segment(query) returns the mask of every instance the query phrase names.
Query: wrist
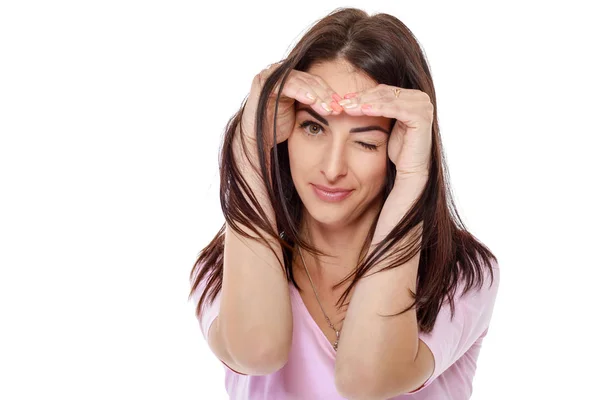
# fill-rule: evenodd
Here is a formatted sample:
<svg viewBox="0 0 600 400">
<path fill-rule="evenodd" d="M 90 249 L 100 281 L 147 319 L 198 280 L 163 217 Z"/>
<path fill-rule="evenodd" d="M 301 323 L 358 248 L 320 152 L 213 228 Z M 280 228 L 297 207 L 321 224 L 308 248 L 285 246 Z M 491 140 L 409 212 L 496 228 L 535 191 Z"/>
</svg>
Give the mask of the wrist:
<svg viewBox="0 0 600 400">
<path fill-rule="evenodd" d="M 396 170 L 395 180 L 396 182 L 413 181 L 422 181 L 426 182 L 429 177 L 429 169 L 415 169 L 413 170 Z"/>
<path fill-rule="evenodd" d="M 429 176 L 424 174 L 416 174 L 412 175 L 404 175 L 399 178 L 397 176 L 392 189 L 388 196 L 386 202 L 394 203 L 397 206 L 403 207 L 407 209 L 419 198 L 426 186 Z"/>
</svg>

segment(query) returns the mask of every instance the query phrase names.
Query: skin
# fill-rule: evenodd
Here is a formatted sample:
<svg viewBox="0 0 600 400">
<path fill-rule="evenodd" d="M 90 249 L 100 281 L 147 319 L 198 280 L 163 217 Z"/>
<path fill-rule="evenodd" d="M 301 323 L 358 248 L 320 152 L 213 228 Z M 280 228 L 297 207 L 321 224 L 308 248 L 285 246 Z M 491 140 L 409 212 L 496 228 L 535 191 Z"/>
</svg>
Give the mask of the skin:
<svg viewBox="0 0 600 400">
<path fill-rule="evenodd" d="M 383 205 L 383 192 L 386 176 L 388 134 L 378 130 L 350 134 L 350 129 L 375 125 L 389 133 L 392 119 L 384 117 L 364 115 L 352 116 L 344 112 L 321 116 L 328 121 L 328 127 L 306 111 L 306 105 L 296 102 L 296 122 L 288 141 L 292 179 L 303 204 L 304 211 L 301 232 L 321 250 L 334 256 L 315 259 L 310 253 L 302 251 L 312 278 L 328 285 L 335 284 L 355 268 L 370 227 Z M 342 96 L 375 87 L 377 83 L 361 71 L 356 70 L 343 59 L 314 65 L 307 71 L 324 79 L 333 90 Z M 343 201 L 335 203 L 324 202 L 317 197 L 311 184 L 355 190 Z M 359 142 L 377 145 L 376 151 L 364 148 Z M 307 120 L 315 123 L 304 127 L 299 126 Z M 302 265 L 298 256 L 293 265 Z"/>
</svg>

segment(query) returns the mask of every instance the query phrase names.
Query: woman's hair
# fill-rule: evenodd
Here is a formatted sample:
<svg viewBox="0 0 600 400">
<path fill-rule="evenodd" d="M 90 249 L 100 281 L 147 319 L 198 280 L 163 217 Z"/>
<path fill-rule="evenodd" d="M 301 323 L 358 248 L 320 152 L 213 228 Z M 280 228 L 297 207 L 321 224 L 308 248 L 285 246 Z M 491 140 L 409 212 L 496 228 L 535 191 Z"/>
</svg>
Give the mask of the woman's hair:
<svg viewBox="0 0 600 400">
<path fill-rule="evenodd" d="M 277 232 L 273 228 L 235 163 L 232 142 L 247 101 L 227 124 L 219 160 L 220 170 L 220 201 L 226 223 L 242 236 L 252 238 L 237 226 L 242 225 L 252 230 L 266 246 L 274 239 L 282 246 L 284 263 L 280 263 L 290 281 L 299 289 L 291 267 L 294 244 L 314 254 L 323 254 L 300 237 L 299 231 L 302 214 L 302 204 L 291 177 L 287 140 L 271 148 L 269 172 L 265 154 L 264 127 L 275 122 L 267 119 L 267 104 L 270 94 L 278 84 L 284 83 L 292 69 L 307 71 L 313 64 L 343 59 L 378 83 L 423 91 L 428 94 L 434 107 L 432 152 L 428 180 L 420 196 L 405 216 L 366 258 L 362 256 L 370 245 L 378 218 L 375 218 L 364 244 L 357 269 L 336 286 L 353 279 L 336 304 L 339 308 L 359 279 L 383 258 L 393 256 L 390 269 L 400 266 L 420 252 L 416 293 L 412 293 L 415 302 L 401 313 L 415 306 L 420 330 L 430 333 L 443 302 L 447 298 L 454 316 L 454 297 L 458 284 L 464 281 L 464 294 L 476 284 L 480 289 L 483 284 L 485 268 L 493 275 L 492 259 L 497 264 L 497 259 L 487 247 L 466 230 L 458 214 L 453 200 L 439 131 L 435 91 L 426 57 L 412 33 L 401 21 L 390 15 L 382 13 L 371 16 L 359 9 L 343 8 L 335 10 L 310 28 L 282 62 L 265 81 L 260 94 L 256 114 L 256 135 L 261 174 L 276 216 Z M 198 316 L 206 300 L 213 302 L 222 287 L 225 223 L 214 238 L 199 254 L 190 274 L 191 297 L 201 281 L 206 279 L 206 287 L 195 309 Z M 422 240 L 399 250 L 399 242 L 412 231 L 422 221 Z M 384 193 L 384 201 L 392 189 L 395 177 L 395 167 L 388 158 L 387 178 Z M 256 227 L 272 237 L 267 240 Z M 277 96 L 278 100 L 283 88 L 281 84 Z"/>
</svg>

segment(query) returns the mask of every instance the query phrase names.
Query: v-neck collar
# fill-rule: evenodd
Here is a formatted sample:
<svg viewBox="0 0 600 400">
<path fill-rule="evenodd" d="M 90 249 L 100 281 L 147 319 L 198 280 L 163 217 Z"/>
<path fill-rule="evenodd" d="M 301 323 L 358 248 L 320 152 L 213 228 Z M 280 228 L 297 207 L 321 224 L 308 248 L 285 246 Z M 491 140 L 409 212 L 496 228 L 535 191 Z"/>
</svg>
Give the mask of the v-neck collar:
<svg viewBox="0 0 600 400">
<path fill-rule="evenodd" d="M 322 348 L 335 360 L 336 352 L 326 336 L 312 316 L 304 303 L 300 293 L 293 283 L 289 282 L 291 297 L 296 303 L 298 309 L 300 313 L 303 317 L 309 324 L 316 333 L 317 336 Z"/>
</svg>

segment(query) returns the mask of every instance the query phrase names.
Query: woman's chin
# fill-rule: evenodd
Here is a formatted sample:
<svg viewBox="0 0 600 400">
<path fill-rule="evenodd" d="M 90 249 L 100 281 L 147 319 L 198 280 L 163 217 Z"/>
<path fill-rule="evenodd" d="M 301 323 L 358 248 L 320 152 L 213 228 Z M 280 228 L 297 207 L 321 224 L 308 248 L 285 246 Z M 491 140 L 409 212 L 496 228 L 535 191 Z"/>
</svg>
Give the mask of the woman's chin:
<svg viewBox="0 0 600 400">
<path fill-rule="evenodd" d="M 325 209 L 321 206 L 317 211 L 308 209 L 308 212 L 313 220 L 318 223 L 332 228 L 338 228 L 342 227 L 346 225 L 350 222 L 350 213 L 348 210 L 340 208 L 340 210 Z"/>
</svg>

